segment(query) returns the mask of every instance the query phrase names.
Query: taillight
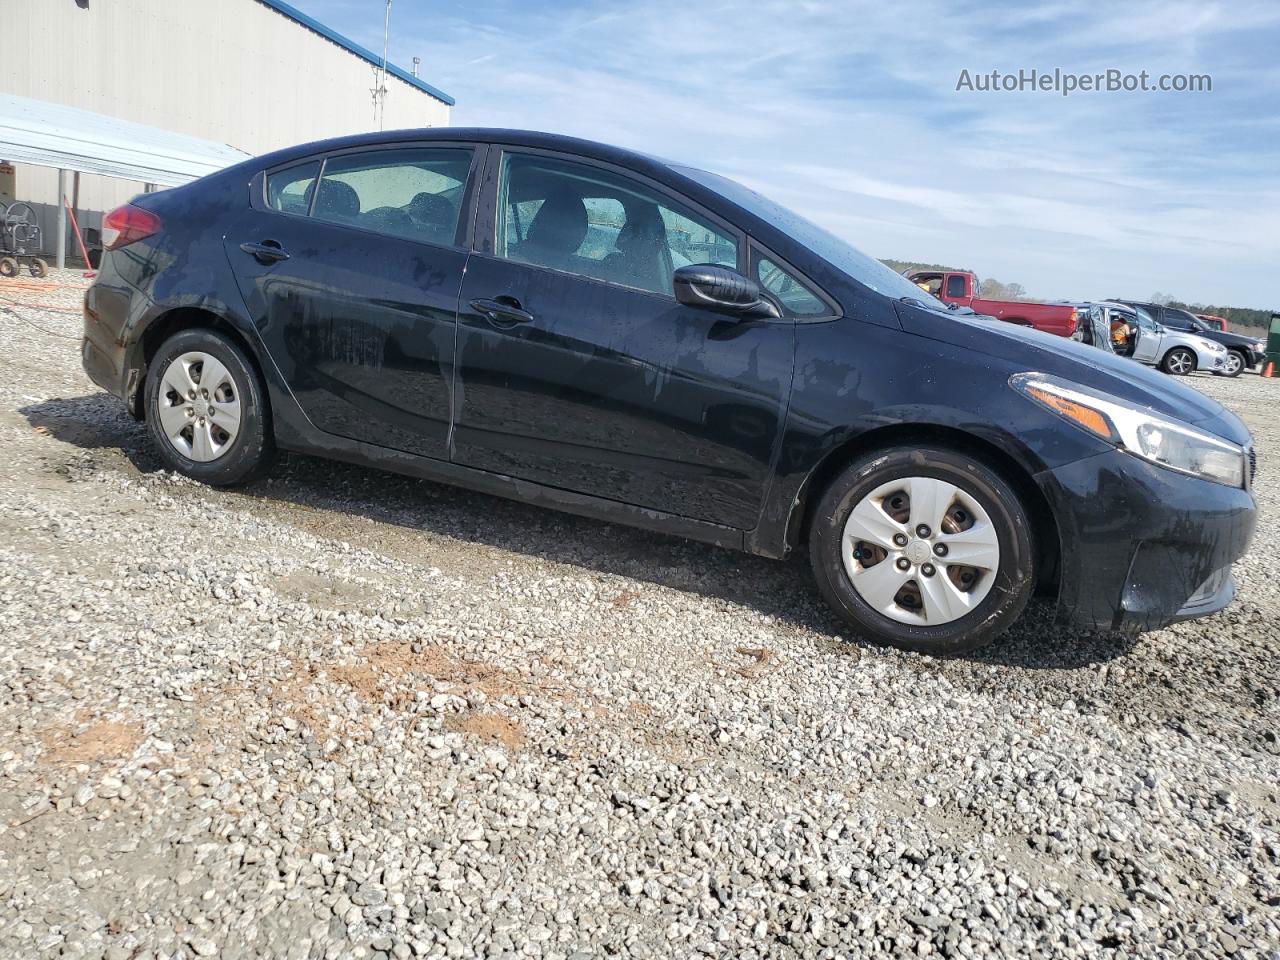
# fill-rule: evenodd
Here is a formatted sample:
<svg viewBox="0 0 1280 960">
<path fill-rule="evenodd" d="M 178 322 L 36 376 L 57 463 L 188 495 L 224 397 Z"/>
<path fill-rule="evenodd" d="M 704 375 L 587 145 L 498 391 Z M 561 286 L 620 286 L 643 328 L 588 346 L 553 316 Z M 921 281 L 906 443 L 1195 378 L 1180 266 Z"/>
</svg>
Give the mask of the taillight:
<svg viewBox="0 0 1280 960">
<path fill-rule="evenodd" d="M 151 212 L 127 203 L 111 211 L 104 216 L 101 229 L 102 242 L 106 251 L 115 250 L 143 239 L 156 233 L 161 229 L 160 217 Z"/>
</svg>

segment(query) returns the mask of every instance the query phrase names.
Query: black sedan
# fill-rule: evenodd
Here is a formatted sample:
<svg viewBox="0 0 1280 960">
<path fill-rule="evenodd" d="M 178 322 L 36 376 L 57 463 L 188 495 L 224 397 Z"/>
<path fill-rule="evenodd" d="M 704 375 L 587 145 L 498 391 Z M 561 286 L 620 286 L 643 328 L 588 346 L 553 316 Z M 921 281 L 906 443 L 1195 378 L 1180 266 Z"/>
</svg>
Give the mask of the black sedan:
<svg viewBox="0 0 1280 960">
<path fill-rule="evenodd" d="M 1219 610 L 1232 599 L 1231 563 L 1245 551 L 1254 527 L 1250 434 L 1237 418 L 1196 391 L 1061 338 L 958 316 L 877 261 L 740 184 L 697 169 L 598 144 L 538 133 L 476 129 L 435 129 L 357 136 L 281 150 L 170 191 L 144 195 L 105 217 L 103 267 L 86 297 L 83 363 L 90 376 L 145 420 L 167 464 L 211 485 L 241 484 L 263 473 L 278 448 L 366 464 L 774 557 L 806 546 L 821 592 L 864 638 L 918 650 L 948 653 L 980 646 L 1016 620 L 1035 590 L 1055 598 L 1063 616 L 1090 627 L 1139 631 Z"/>
</svg>

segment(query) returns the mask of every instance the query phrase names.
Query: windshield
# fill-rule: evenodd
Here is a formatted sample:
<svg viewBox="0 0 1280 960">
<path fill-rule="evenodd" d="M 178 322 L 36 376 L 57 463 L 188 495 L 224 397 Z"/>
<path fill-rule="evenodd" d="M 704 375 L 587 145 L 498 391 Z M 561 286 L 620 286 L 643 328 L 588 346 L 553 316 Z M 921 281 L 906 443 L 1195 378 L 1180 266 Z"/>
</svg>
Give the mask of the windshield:
<svg viewBox="0 0 1280 960">
<path fill-rule="evenodd" d="M 817 225 L 758 193 L 730 179 L 695 168 L 673 165 L 674 170 L 709 188 L 780 230 L 860 283 L 876 292 L 894 299 L 909 298 L 929 310 L 947 311 L 946 305 L 936 300 L 911 281 Z"/>
</svg>

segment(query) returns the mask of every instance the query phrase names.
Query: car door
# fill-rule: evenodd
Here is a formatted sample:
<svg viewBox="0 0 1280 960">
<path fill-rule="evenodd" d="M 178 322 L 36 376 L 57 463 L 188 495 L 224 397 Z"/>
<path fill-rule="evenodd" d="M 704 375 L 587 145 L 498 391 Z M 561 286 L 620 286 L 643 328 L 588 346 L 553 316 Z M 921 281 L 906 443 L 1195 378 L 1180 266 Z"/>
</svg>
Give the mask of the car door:
<svg viewBox="0 0 1280 960">
<path fill-rule="evenodd" d="M 565 155 L 509 148 L 489 160 L 475 246 L 464 283 L 459 314 L 454 459 L 463 464 L 552 486 L 746 530 L 756 525 L 780 436 L 794 357 L 794 324 L 791 320 L 744 319 L 678 303 L 672 294 L 671 272 L 682 264 L 707 262 L 739 267 L 746 255 L 742 233 L 659 185 L 620 169 Z"/>
<path fill-rule="evenodd" d="M 1140 307 L 1135 307 L 1138 320 L 1138 330 L 1136 343 L 1134 347 L 1133 358 L 1142 362 L 1150 364 L 1156 363 L 1162 354 L 1161 348 L 1163 339 L 1161 329 L 1148 312 Z"/>
<path fill-rule="evenodd" d="M 477 150 L 472 144 L 394 144 L 330 154 L 261 173 L 252 186 L 252 207 L 227 234 L 226 249 L 245 300 L 269 352 L 311 423 L 325 432 L 422 455 L 447 459 L 457 302 L 467 258 L 467 232 Z"/>
</svg>

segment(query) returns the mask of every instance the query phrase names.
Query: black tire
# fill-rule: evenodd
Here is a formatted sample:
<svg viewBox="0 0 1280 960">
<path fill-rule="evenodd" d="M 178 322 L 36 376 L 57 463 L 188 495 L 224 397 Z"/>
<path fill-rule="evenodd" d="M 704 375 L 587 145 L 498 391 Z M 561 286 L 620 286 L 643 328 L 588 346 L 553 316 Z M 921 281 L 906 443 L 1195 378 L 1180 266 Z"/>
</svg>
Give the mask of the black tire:
<svg viewBox="0 0 1280 960">
<path fill-rule="evenodd" d="M 34 258 L 28 262 L 28 269 L 31 276 L 37 278 L 43 278 L 47 276 L 48 272 L 48 265 L 42 258 Z"/>
<path fill-rule="evenodd" d="M 1247 360 L 1243 352 L 1236 350 L 1228 350 L 1227 356 L 1224 362 L 1224 367 L 1220 375 L 1230 378 L 1238 377 L 1247 365 Z"/>
<path fill-rule="evenodd" d="M 0 277 L 8 278 L 12 278 L 17 276 L 19 272 L 19 265 L 16 259 L 9 257 L 0 257 Z"/>
<path fill-rule="evenodd" d="M 145 391 L 145 416 L 149 432 L 162 458 L 171 469 L 197 480 L 215 486 L 232 486 L 250 482 L 267 471 L 274 459 L 275 449 L 270 413 L 264 386 L 253 364 L 238 345 L 224 335 L 206 328 L 195 328 L 178 332 L 163 343 L 148 367 Z M 208 462 L 191 459 L 178 450 L 160 427 L 159 404 L 163 377 L 170 364 L 178 357 L 194 350 L 207 353 L 222 363 L 234 381 L 242 411 L 239 431 L 224 452 Z"/>
<path fill-rule="evenodd" d="M 1185 347 L 1175 347 L 1167 352 L 1161 360 L 1160 369 L 1168 375 L 1188 375 L 1195 372 L 1197 365 L 1196 355 L 1193 351 Z"/>
<path fill-rule="evenodd" d="M 934 655 L 966 653 L 991 642 L 1020 616 L 1032 594 L 1036 579 L 1036 558 L 1027 512 L 1012 487 L 994 470 L 982 462 L 945 448 L 896 447 L 864 455 L 844 469 L 824 491 L 814 512 L 809 531 L 810 560 L 820 591 L 831 606 L 863 637 L 873 642 Z M 958 487 L 985 509 L 995 529 L 1001 554 L 990 591 L 969 613 L 937 626 L 905 624 L 884 614 L 867 603 L 852 584 L 843 564 L 842 545 L 846 521 L 856 505 L 880 485 L 905 477 L 928 477 L 944 480 Z"/>
</svg>

